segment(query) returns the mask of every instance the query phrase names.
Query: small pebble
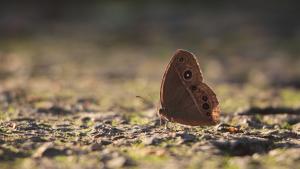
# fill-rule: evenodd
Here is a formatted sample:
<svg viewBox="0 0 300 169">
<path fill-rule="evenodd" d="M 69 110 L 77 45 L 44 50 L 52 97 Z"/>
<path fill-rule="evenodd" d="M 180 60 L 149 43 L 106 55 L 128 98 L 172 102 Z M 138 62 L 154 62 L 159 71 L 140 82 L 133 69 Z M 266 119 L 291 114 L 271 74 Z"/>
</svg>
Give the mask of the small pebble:
<svg viewBox="0 0 300 169">
<path fill-rule="evenodd" d="M 128 160 L 124 157 L 117 157 L 115 158 L 114 158 L 108 161 L 106 164 L 108 168 L 119 168 L 125 166 L 125 165 L 127 161 Z"/>
</svg>

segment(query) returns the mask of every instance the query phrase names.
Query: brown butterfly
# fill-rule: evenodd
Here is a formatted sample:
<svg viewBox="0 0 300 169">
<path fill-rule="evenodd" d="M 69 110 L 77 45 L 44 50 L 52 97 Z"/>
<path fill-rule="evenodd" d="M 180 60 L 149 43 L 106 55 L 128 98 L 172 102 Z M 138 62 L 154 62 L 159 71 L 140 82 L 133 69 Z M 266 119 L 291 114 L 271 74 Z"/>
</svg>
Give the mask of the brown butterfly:
<svg viewBox="0 0 300 169">
<path fill-rule="evenodd" d="M 191 53 L 187 51 L 183 50 L 177 50 L 167 67 L 162 80 L 160 92 L 160 104 L 159 115 L 168 121 L 175 122 L 187 125 L 195 126 L 202 125 L 213 125 L 218 123 L 220 114 L 220 110 L 218 100 L 215 93 L 213 91 L 208 85 L 204 83 L 201 71 L 198 63 L 195 56 Z"/>
</svg>

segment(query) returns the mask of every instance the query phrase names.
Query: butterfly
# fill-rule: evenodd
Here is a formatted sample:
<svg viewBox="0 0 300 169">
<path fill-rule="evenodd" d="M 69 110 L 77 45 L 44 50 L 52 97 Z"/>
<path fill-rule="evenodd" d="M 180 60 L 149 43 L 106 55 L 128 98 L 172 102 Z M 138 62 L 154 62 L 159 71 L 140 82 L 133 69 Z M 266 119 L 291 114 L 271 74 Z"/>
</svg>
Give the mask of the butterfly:
<svg viewBox="0 0 300 169">
<path fill-rule="evenodd" d="M 220 112 L 219 103 L 215 93 L 207 84 L 203 82 L 203 77 L 200 68 L 199 64 L 195 56 L 191 53 L 187 51 L 179 49 L 174 54 L 166 69 L 161 83 L 160 94 L 160 105 L 158 113 L 160 117 L 168 121 L 172 122 L 176 122 L 181 124 L 194 126 L 207 125 L 216 125 L 219 121 Z"/>
</svg>

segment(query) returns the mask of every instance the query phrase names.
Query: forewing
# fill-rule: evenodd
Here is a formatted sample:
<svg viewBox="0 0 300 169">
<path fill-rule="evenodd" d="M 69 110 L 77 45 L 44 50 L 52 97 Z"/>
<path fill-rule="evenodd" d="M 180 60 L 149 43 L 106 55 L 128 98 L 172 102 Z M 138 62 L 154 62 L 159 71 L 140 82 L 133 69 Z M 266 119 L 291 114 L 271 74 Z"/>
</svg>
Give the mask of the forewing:
<svg viewBox="0 0 300 169">
<path fill-rule="evenodd" d="M 214 116 L 212 116 L 214 110 L 213 107 L 218 104 L 216 99 L 211 96 L 215 96 L 213 92 L 206 84 L 202 83 L 203 78 L 198 64 L 195 57 L 191 53 L 182 50 L 178 50 L 172 58 L 167 68 L 162 81 L 160 97 L 161 97 L 161 106 L 163 110 L 161 114 L 169 120 L 180 123 L 190 125 L 196 125 L 213 124 L 215 123 Z M 207 96 L 207 99 L 203 99 L 202 96 Z M 203 108 L 204 103 L 206 106 L 204 112 Z M 212 107 L 207 108 L 207 104 Z"/>
</svg>

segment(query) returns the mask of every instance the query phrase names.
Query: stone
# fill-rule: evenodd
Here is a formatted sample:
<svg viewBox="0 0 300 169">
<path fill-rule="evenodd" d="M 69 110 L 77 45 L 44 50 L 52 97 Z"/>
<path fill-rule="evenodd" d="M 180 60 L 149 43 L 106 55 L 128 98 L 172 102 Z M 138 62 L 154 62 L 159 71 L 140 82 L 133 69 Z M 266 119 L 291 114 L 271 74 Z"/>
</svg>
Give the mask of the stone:
<svg viewBox="0 0 300 169">
<path fill-rule="evenodd" d="M 120 156 L 121 157 L 116 157 L 110 160 L 106 163 L 106 166 L 109 168 L 119 168 L 125 166 L 125 165 L 127 161 L 128 160 L 124 157 Z"/>
</svg>

